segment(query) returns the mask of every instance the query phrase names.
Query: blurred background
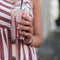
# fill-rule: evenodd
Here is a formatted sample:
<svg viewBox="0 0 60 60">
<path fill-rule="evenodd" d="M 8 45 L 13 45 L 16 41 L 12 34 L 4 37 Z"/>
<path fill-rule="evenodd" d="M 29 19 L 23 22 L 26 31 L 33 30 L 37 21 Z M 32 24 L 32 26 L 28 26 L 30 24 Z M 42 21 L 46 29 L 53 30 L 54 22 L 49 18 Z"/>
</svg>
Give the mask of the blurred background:
<svg viewBox="0 0 60 60">
<path fill-rule="evenodd" d="M 37 50 L 40 60 L 60 60 L 60 0 L 42 0 L 42 28 L 43 32 L 42 30 L 43 34 L 43 39 L 44 41 L 41 47 L 37 49 L 39 50 Z"/>
</svg>

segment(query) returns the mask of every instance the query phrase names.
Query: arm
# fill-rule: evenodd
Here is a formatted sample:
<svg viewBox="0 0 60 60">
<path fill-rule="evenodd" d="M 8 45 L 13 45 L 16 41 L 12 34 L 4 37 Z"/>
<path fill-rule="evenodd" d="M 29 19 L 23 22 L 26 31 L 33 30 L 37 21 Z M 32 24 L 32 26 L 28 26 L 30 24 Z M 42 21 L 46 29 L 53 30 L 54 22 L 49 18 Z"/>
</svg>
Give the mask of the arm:
<svg viewBox="0 0 60 60">
<path fill-rule="evenodd" d="M 33 37 L 33 41 L 31 45 L 37 47 L 39 47 L 42 43 L 43 42 L 42 39 L 42 27 L 41 22 L 42 24 L 41 19 L 41 14 L 42 16 L 41 11 L 41 4 L 40 0 L 33 0 L 33 7 L 34 17 L 34 21 L 33 19 L 34 23 L 33 21 L 34 27 L 34 29 L 33 34 L 34 32 Z"/>
<path fill-rule="evenodd" d="M 41 22 L 42 24 L 41 19 L 41 9 L 40 0 L 36 1 L 38 0 L 31 0 L 32 4 L 33 4 L 33 8 L 34 20 L 31 19 L 31 18 L 24 13 L 23 15 L 22 13 L 22 20 L 18 23 L 23 26 L 21 27 L 19 27 L 20 33 L 22 35 L 28 37 L 27 39 L 23 40 L 23 43 L 26 44 L 30 44 L 31 46 L 38 47 L 42 44 L 43 40 L 42 42 L 42 33 Z M 32 22 L 33 21 L 33 24 Z M 27 31 L 29 32 L 26 32 Z M 28 38 L 29 38 L 29 39 L 28 40 Z"/>
</svg>

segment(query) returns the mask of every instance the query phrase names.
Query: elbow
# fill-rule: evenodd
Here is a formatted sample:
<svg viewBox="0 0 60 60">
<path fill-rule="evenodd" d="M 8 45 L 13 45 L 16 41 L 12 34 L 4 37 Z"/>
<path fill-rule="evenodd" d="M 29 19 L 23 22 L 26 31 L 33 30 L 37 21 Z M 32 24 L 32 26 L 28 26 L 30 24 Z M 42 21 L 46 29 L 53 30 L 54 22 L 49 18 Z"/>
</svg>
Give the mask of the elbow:
<svg viewBox="0 0 60 60">
<path fill-rule="evenodd" d="M 37 42 L 36 46 L 34 47 L 38 48 L 41 47 L 43 43 L 43 39 L 40 37 Z"/>
</svg>

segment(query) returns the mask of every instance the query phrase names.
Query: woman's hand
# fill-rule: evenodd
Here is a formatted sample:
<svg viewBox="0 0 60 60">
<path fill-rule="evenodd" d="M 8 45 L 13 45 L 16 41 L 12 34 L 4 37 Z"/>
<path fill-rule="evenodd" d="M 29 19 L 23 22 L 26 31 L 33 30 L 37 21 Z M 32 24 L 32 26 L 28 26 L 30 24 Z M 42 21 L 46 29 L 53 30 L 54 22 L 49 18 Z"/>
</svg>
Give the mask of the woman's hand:
<svg viewBox="0 0 60 60">
<path fill-rule="evenodd" d="M 22 14 L 22 20 L 17 24 L 20 24 L 22 26 L 17 28 L 20 30 L 20 35 L 21 35 L 25 37 L 25 40 L 23 40 L 23 43 L 29 44 L 32 43 L 33 30 L 33 23 L 32 25 L 33 21 L 32 18 L 28 16 L 26 15 L 28 14 Z"/>
</svg>

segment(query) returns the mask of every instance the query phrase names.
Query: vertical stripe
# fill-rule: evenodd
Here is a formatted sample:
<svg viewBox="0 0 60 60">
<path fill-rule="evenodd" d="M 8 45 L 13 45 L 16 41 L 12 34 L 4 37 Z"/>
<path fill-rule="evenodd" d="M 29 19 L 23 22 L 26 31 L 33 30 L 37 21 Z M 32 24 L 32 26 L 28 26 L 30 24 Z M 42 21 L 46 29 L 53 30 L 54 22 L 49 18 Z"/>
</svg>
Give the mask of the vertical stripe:
<svg viewBox="0 0 60 60">
<path fill-rule="evenodd" d="M 7 28 L 4 29 L 6 40 L 7 48 L 8 46 L 8 34 L 7 30 L 8 32 Z"/>
<path fill-rule="evenodd" d="M 19 60 L 18 53 L 18 40 L 16 40 L 16 60 Z"/>
<path fill-rule="evenodd" d="M 4 37 L 3 33 L 3 29 L 1 30 L 2 40 L 3 44 L 4 54 L 4 60 L 8 60 L 8 51 L 6 43 Z"/>
<path fill-rule="evenodd" d="M 26 57 L 24 49 L 24 44 L 23 46 L 22 44 L 23 48 L 24 60 L 26 60 Z"/>
<path fill-rule="evenodd" d="M 9 44 L 9 51 L 8 49 L 9 53 L 9 60 L 11 60 L 12 54 L 12 45 L 10 41 Z"/>
<path fill-rule="evenodd" d="M 3 28 L 3 33 L 5 41 L 6 45 L 7 43 L 6 36 Z"/>
<path fill-rule="evenodd" d="M 18 39 L 18 59 L 20 60 L 20 53 L 21 43 Z"/>
<path fill-rule="evenodd" d="M 33 49 L 32 48 L 34 47 L 30 47 L 32 58 L 32 60 L 35 60 L 34 55 Z"/>
<path fill-rule="evenodd" d="M 10 51 L 8 50 L 12 50 L 11 49 L 11 46 L 9 46 L 10 42 L 9 41 L 8 34 L 8 30 L 5 28 L 4 30 L 6 38 L 7 43 L 5 44 L 7 44 L 8 52 Z M 10 57 L 9 53 L 8 54 L 8 59 L 10 60 L 9 57 Z M 11 51 L 10 53 L 11 54 L 12 53 Z M 10 48 L 10 49 L 9 49 L 9 48 Z"/>
<path fill-rule="evenodd" d="M 29 56 L 28 47 L 27 45 L 24 45 L 24 49 L 26 60 L 29 60 Z"/>
<path fill-rule="evenodd" d="M 29 56 L 29 60 L 32 60 L 32 53 L 30 47 L 31 46 L 28 46 Z"/>
<path fill-rule="evenodd" d="M 8 46 L 9 58 L 8 60 L 11 60 L 12 54 L 12 49 L 11 38 L 11 31 L 8 27 L 8 32 L 7 30 L 8 36 Z"/>
<path fill-rule="evenodd" d="M 37 58 L 36 49 L 33 47 L 34 52 L 34 56 L 35 60 L 37 60 Z"/>
<path fill-rule="evenodd" d="M 1 31 L 1 27 L 0 30 L 0 59 L 3 60 L 4 60 L 4 56 L 3 45 L 2 40 Z"/>
<path fill-rule="evenodd" d="M 6 37 L 6 41 L 7 49 L 9 49 L 8 42 L 9 38 L 8 40 L 8 32 L 7 28 L 4 28 L 5 35 Z M 8 54 L 8 59 L 9 57 L 9 53 Z M 6 51 L 8 52 L 10 51 Z"/>
<path fill-rule="evenodd" d="M 24 56 L 23 51 L 22 43 L 21 42 L 21 46 L 20 50 L 21 48 L 20 53 L 20 60 L 24 60 Z"/>
</svg>

